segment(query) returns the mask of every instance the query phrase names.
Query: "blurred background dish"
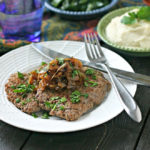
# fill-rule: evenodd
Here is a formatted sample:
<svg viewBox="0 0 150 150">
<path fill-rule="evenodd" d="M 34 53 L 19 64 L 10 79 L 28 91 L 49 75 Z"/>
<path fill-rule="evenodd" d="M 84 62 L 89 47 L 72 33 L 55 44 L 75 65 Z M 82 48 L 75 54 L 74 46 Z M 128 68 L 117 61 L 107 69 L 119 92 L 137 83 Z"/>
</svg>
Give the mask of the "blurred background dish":
<svg viewBox="0 0 150 150">
<path fill-rule="evenodd" d="M 123 7 L 135 6 L 139 6 L 144 5 L 143 0 L 121 0 L 118 2 L 122 4 L 119 4 Z"/>
<path fill-rule="evenodd" d="M 75 3 L 73 7 L 72 8 L 71 3 L 65 4 L 61 4 L 61 1 L 62 0 L 59 0 L 60 4 L 60 8 L 59 5 L 59 3 L 54 3 L 54 1 L 50 0 L 46 2 L 45 6 L 51 11 L 57 14 L 61 17 L 66 19 L 75 20 L 81 20 L 92 19 L 100 16 L 106 13 L 113 8 L 117 4 L 119 0 L 101 0 L 101 2 L 96 2 L 98 3 L 94 5 L 92 0 L 89 6 L 88 7 L 86 3 L 89 3 L 89 0 L 86 2 L 86 0 L 84 0 L 85 4 L 83 7 L 75 7 Z M 65 1 L 62 2 L 65 3 Z M 54 7 L 55 4 L 56 7 Z M 53 1 L 53 5 L 52 4 Z M 57 6 L 58 8 L 56 8 Z M 82 1 L 83 3 L 83 0 Z M 79 9 L 76 9 L 77 8 Z"/>
<path fill-rule="evenodd" d="M 108 39 L 108 38 L 105 31 L 106 31 L 106 28 L 108 24 L 109 24 L 112 19 L 118 16 L 120 16 L 127 12 L 140 7 L 136 7 L 134 6 L 132 7 L 127 7 L 119 9 L 116 10 L 109 13 L 102 18 L 99 22 L 97 28 L 98 35 L 99 35 L 101 39 L 115 51 L 125 54 L 131 55 L 134 56 L 139 56 L 141 57 L 146 56 L 150 56 L 150 49 L 148 48 L 143 48 L 137 47 L 139 48 L 134 47 L 122 46 L 116 43 L 114 43 Z"/>
</svg>

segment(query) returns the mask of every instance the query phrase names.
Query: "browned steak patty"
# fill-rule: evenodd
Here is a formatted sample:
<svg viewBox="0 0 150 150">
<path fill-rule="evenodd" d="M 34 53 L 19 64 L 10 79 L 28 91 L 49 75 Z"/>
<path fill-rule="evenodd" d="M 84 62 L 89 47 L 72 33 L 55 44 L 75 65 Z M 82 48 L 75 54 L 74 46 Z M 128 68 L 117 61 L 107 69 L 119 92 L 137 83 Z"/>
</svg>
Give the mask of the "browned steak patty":
<svg viewBox="0 0 150 150">
<path fill-rule="evenodd" d="M 95 79 L 94 81 L 91 77 L 89 77 L 91 82 L 89 86 L 82 86 L 77 89 L 72 90 L 54 91 L 52 90 L 38 91 L 36 98 L 39 100 L 39 105 L 41 108 L 42 109 L 49 111 L 49 114 L 53 116 L 57 116 L 61 118 L 63 118 L 69 121 L 77 120 L 78 118 L 86 112 L 91 109 L 95 106 L 100 104 L 103 100 L 107 93 L 110 89 L 111 88 L 110 84 L 103 76 L 100 72 L 97 72 L 96 77 L 97 78 L 96 81 L 97 85 L 94 86 L 93 83 L 95 83 Z M 77 100 L 81 99 L 79 100 L 81 101 L 77 102 L 72 101 L 72 94 L 76 101 Z"/>
<path fill-rule="evenodd" d="M 16 74 L 12 74 L 8 80 L 8 81 L 5 86 L 5 88 L 7 95 L 8 100 L 12 102 L 13 104 L 24 112 L 31 114 L 31 113 L 40 111 L 40 106 L 39 108 L 38 100 L 35 98 L 36 92 L 32 91 L 33 92 L 26 92 L 25 94 L 21 92 L 19 93 L 14 92 L 14 90 L 16 90 L 19 85 L 22 85 L 27 87 L 27 83 L 29 76 L 28 74 L 22 74 L 24 75 L 24 79 L 21 79 L 19 78 L 17 72 Z"/>
</svg>

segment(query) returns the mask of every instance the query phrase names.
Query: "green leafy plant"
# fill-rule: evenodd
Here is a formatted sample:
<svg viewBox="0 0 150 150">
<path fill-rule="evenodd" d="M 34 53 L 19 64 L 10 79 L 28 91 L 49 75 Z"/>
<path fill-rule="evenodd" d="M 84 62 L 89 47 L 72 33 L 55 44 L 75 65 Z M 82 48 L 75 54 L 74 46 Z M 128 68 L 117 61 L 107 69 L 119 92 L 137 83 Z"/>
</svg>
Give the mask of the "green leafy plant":
<svg viewBox="0 0 150 150">
<path fill-rule="evenodd" d="M 148 6 L 143 6 L 145 7 L 141 7 L 137 12 L 130 12 L 129 11 L 128 16 L 124 16 L 121 20 L 121 23 L 128 25 L 134 24 L 135 23 L 139 21 L 139 20 L 143 20 L 150 21 L 150 7 Z"/>
</svg>

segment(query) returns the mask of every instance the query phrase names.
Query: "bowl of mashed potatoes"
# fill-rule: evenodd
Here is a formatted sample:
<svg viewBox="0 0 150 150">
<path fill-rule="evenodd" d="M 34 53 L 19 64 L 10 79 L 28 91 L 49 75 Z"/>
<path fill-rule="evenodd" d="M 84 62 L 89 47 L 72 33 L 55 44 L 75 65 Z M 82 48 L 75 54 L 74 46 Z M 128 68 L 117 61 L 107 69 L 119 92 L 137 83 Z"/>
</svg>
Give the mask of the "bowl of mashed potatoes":
<svg viewBox="0 0 150 150">
<path fill-rule="evenodd" d="M 136 56 L 150 56 L 150 16 L 148 15 L 150 10 L 150 7 L 126 7 L 124 8 L 118 9 L 111 12 L 104 16 L 99 22 L 97 27 L 97 31 L 101 39 L 107 44 L 112 47 L 114 48 L 112 49 L 122 53 L 131 55 Z"/>
</svg>

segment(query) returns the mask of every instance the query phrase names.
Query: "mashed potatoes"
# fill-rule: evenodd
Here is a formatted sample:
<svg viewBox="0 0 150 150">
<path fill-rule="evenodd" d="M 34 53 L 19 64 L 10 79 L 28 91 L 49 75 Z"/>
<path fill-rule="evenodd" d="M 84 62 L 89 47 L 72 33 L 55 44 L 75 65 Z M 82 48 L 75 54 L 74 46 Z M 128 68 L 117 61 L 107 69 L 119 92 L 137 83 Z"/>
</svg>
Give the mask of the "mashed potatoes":
<svg viewBox="0 0 150 150">
<path fill-rule="evenodd" d="M 120 22 L 123 16 L 128 16 L 128 13 L 125 13 L 124 15 L 116 17 L 113 19 L 111 21 L 108 25 L 106 29 L 106 34 L 108 38 L 111 42 L 115 43 L 121 46 L 130 47 L 148 48 L 150 48 L 150 22 L 142 20 L 141 20 L 136 23 L 130 25 L 126 25 Z M 138 11 L 137 8 L 136 10 L 132 10 L 134 11 Z"/>
</svg>

